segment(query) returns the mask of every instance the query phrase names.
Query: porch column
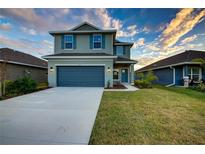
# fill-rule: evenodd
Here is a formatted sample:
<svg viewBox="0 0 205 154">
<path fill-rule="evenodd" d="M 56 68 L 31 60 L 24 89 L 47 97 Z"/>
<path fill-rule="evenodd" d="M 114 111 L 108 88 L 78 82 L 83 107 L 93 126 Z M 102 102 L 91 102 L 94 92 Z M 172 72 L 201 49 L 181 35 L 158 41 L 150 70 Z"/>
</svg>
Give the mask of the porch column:
<svg viewBox="0 0 205 154">
<path fill-rule="evenodd" d="M 130 67 L 130 81 L 131 85 L 134 85 L 134 73 L 135 75 L 134 70 L 134 64 L 131 64 Z"/>
<path fill-rule="evenodd" d="M 185 65 L 184 68 L 184 76 L 183 77 L 187 76 L 188 74 L 188 65 Z"/>
</svg>

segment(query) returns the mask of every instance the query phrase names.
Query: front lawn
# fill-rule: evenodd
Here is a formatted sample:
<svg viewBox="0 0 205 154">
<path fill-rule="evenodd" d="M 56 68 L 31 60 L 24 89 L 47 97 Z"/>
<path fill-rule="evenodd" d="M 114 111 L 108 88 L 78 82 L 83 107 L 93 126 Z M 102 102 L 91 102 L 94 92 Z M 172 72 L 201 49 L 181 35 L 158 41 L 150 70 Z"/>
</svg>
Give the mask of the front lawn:
<svg viewBox="0 0 205 154">
<path fill-rule="evenodd" d="M 205 94 L 188 89 L 178 88 L 168 88 L 156 87 L 152 89 L 145 89 L 134 92 L 104 92 L 102 100 L 95 123 L 90 140 L 90 144 L 205 144 Z"/>
</svg>

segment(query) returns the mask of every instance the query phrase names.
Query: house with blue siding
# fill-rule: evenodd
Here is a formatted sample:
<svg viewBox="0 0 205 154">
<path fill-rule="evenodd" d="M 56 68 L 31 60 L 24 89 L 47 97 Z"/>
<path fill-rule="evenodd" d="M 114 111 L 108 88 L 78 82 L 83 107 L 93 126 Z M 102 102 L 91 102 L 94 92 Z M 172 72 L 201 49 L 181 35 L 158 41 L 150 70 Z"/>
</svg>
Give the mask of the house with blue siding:
<svg viewBox="0 0 205 154">
<path fill-rule="evenodd" d="M 91 24 L 87 22 L 82 23 L 72 28 L 67 30 L 62 30 L 52 31 L 48 32 L 54 37 L 54 54 L 45 56 L 43 58 L 48 60 L 48 78 L 49 86 L 54 87 L 58 86 L 71 87 L 111 87 L 115 84 L 124 82 L 130 84 L 134 84 L 134 64 L 136 64 L 136 61 L 130 59 L 130 49 L 134 43 L 130 42 L 122 42 L 116 39 L 117 29 L 103 29 Z"/>
<path fill-rule="evenodd" d="M 198 82 L 198 81 L 205 80 L 205 71 L 202 66 L 201 62 L 196 62 L 195 59 L 205 59 L 205 51 L 188 50 L 186 51 L 181 53 L 164 59 L 158 61 L 142 68 L 136 71 L 138 73 L 146 73 L 149 71 L 153 71 L 153 73 L 158 77 L 158 81 L 154 81 L 159 84 L 165 85 L 167 86 L 178 85 L 180 86 L 184 84 L 184 77 L 189 77 L 189 80 L 192 80 Z"/>
</svg>

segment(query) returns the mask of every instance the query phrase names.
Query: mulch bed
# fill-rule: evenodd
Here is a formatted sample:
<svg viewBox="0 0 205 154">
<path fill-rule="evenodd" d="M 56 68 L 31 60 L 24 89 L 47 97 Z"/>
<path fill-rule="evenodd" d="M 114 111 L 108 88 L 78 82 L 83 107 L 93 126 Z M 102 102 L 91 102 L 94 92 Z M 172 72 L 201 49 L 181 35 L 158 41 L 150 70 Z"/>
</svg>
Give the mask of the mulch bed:
<svg viewBox="0 0 205 154">
<path fill-rule="evenodd" d="M 115 84 L 117 85 L 113 85 L 113 87 L 107 88 L 104 89 L 127 89 L 124 85 L 120 84 Z"/>
</svg>

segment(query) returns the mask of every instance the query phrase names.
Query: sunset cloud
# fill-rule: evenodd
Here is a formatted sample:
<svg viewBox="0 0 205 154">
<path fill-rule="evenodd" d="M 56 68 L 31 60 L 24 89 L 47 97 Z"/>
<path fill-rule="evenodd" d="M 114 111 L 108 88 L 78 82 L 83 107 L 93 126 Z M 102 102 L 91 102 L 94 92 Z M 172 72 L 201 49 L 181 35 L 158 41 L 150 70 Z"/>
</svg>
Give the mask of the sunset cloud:
<svg viewBox="0 0 205 154">
<path fill-rule="evenodd" d="M 195 25 L 202 21 L 205 16 L 205 9 L 203 9 L 199 11 L 195 11 L 192 9 L 182 9 L 178 14 L 177 12 L 176 18 L 171 21 L 171 22 L 163 32 L 162 35 L 161 41 L 164 49 L 165 49 L 174 45 L 182 36 L 186 34 L 193 29 Z"/>
<path fill-rule="evenodd" d="M 186 37 L 186 38 L 182 40 L 180 44 L 183 45 L 191 42 L 195 40 L 196 40 L 197 36 L 198 35 L 192 35 L 194 36 Z"/>
<path fill-rule="evenodd" d="M 11 30 L 12 27 L 10 23 L 0 23 L 0 30 L 8 31 Z"/>
</svg>

